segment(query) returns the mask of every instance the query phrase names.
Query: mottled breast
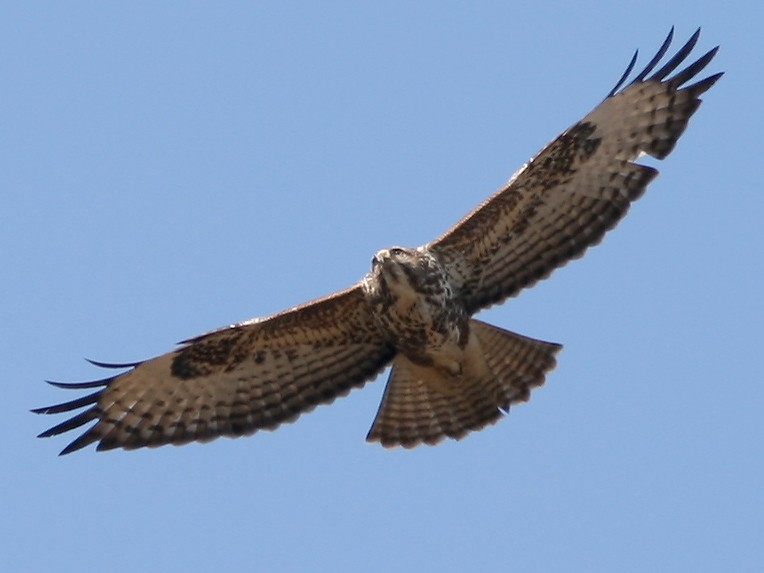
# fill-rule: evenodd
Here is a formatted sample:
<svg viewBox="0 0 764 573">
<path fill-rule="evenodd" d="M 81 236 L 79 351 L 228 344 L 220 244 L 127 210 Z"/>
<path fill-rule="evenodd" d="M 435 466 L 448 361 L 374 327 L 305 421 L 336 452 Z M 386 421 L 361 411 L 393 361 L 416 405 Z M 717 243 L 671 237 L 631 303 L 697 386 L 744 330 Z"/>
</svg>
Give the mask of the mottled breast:
<svg viewBox="0 0 764 573">
<path fill-rule="evenodd" d="M 448 273 L 432 253 L 420 248 L 395 247 L 378 251 L 372 260 L 372 268 L 363 281 L 364 292 L 377 322 L 397 349 L 419 364 L 439 366 L 455 374 L 459 372 L 462 354 L 468 338 L 468 318 L 449 279 Z"/>
</svg>

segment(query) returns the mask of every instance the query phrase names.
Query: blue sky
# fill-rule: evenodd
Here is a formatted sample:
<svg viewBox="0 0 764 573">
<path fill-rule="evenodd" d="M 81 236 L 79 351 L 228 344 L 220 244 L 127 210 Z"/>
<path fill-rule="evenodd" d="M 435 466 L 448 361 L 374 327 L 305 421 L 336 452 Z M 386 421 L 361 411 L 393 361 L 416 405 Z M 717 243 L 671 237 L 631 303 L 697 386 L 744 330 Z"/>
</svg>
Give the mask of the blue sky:
<svg viewBox="0 0 764 573">
<path fill-rule="evenodd" d="M 761 159 L 764 17 L 760 3 L 450 2 L 281 2 L 6 2 L 0 8 L 0 177 L 3 201 L 0 211 L 2 388 L 0 569 L 4 571 L 158 570 L 343 571 L 755 571 L 764 562 L 764 384 L 758 355 L 764 330 Z M 419 245 L 436 236 L 504 182 L 529 156 L 596 105 L 616 81 L 636 47 L 648 58 L 673 24 L 679 43 L 703 25 L 698 54 L 720 43 L 722 47 L 709 72 L 725 71 L 647 193 L 603 244 L 521 296 L 482 314 L 480 318 L 525 334 L 566 344 L 546 385 L 494 427 L 459 442 L 408 451 L 386 450 L 363 442 L 384 387 L 384 378 L 277 431 L 204 445 L 57 456 L 68 440 L 34 438 L 59 418 L 34 416 L 28 410 L 72 397 L 42 380 L 84 381 L 103 374 L 81 358 L 122 362 L 151 357 L 202 331 L 275 311 L 349 285 L 366 273 L 372 253 L 391 244 Z"/>
</svg>

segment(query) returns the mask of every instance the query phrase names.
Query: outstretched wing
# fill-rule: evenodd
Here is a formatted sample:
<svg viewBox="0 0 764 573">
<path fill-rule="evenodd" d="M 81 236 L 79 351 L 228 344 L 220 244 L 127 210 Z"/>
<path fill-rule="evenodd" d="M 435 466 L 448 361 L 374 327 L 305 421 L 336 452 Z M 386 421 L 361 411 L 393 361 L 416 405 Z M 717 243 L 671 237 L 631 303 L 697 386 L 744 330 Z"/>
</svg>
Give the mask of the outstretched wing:
<svg viewBox="0 0 764 573">
<path fill-rule="evenodd" d="M 247 321 L 187 341 L 178 349 L 145 362 L 114 367 L 133 367 L 130 371 L 100 381 L 75 384 L 52 383 L 57 386 L 76 389 L 101 388 L 96 392 L 64 404 L 33 410 L 45 414 L 65 412 L 88 406 L 86 410 L 41 434 L 44 438 L 69 431 L 95 420 L 95 424 L 62 451 L 64 455 L 98 441 L 98 450 L 205 441 L 224 435 L 235 436 L 250 434 L 259 429 L 273 429 L 322 403 L 327 403 L 374 378 L 393 358 L 395 351 L 382 337 L 369 311 L 360 286 L 356 286 L 269 317 Z"/>
<path fill-rule="evenodd" d="M 558 137 L 518 171 L 505 186 L 439 238 L 426 246 L 438 255 L 456 281 L 469 313 L 502 301 L 543 278 L 599 241 L 626 213 L 631 203 L 642 195 L 647 185 L 657 174 L 656 169 L 633 162 L 642 152 L 662 160 L 669 154 L 702 100 L 698 98 L 722 76 L 718 73 L 686 86 L 713 58 L 718 48 L 714 48 L 672 77 L 668 77 L 687 57 L 697 42 L 700 30 L 661 68 L 650 75 L 669 47 L 673 34 L 673 29 L 656 55 L 624 89 L 618 91 L 632 70 L 636 55 L 621 79 L 605 100 L 579 122 Z"/>
</svg>

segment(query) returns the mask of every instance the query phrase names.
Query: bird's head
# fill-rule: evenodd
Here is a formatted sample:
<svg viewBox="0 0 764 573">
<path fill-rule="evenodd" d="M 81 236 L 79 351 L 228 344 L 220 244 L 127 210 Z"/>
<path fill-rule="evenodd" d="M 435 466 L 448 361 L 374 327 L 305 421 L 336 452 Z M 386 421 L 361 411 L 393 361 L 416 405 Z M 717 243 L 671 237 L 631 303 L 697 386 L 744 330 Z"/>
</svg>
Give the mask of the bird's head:
<svg viewBox="0 0 764 573">
<path fill-rule="evenodd" d="M 406 272 L 412 270 L 416 267 L 421 265 L 421 253 L 416 249 L 395 246 L 378 251 L 372 258 L 371 267 L 372 273 L 382 273 L 385 277 L 397 282 L 405 279 Z"/>
<path fill-rule="evenodd" d="M 374 292 L 381 294 L 386 292 L 390 295 L 395 295 L 409 298 L 426 289 L 426 285 L 433 280 L 433 272 L 437 264 L 429 253 L 420 248 L 396 247 L 379 250 L 372 259 L 371 268 L 364 282 L 368 293 Z"/>
</svg>

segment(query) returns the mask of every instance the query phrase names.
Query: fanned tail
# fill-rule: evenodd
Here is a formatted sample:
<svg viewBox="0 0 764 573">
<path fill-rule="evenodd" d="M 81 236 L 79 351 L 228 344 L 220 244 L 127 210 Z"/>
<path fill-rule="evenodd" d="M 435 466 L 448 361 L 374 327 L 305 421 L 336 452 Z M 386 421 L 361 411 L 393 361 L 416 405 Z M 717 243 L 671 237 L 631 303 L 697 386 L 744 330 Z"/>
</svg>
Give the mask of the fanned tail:
<svg viewBox="0 0 764 573">
<path fill-rule="evenodd" d="M 460 439 L 468 433 L 494 423 L 515 403 L 528 400 L 532 388 L 543 384 L 546 373 L 556 365 L 555 354 L 561 349 L 560 345 L 525 337 L 476 320 L 470 320 L 472 343 L 468 345 L 464 373 L 459 376 L 452 376 L 437 369 L 416 364 L 401 354 L 396 356 L 380 408 L 366 441 L 379 441 L 384 447 L 400 446 L 410 448 L 422 443 L 433 445 L 445 438 Z"/>
</svg>

